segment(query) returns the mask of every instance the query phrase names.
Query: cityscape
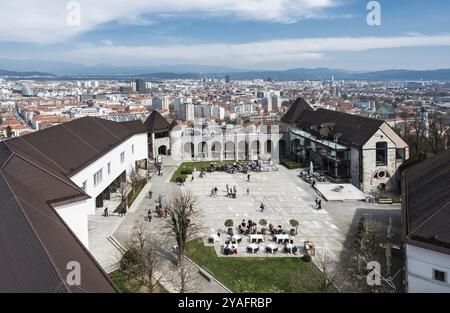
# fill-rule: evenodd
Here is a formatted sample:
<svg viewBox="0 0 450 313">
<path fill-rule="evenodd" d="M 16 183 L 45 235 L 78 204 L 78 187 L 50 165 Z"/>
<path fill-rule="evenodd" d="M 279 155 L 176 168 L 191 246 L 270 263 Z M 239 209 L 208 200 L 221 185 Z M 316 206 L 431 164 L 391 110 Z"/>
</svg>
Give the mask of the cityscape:
<svg viewBox="0 0 450 313">
<path fill-rule="evenodd" d="M 450 293 L 450 59 L 450 37 L 439 29 L 448 29 L 448 3 L 412 1 L 407 10 L 386 1 L 308 1 L 268 1 L 228 2 L 187 1 L 181 5 L 174 1 L 160 2 L 115 1 L 108 19 L 98 12 L 107 9 L 102 1 L 71 1 L 55 7 L 53 1 L 42 1 L 42 7 L 22 1 L 4 3 L 7 10 L 24 9 L 25 15 L 37 21 L 36 31 L 25 22 L 10 22 L 15 31 L 0 37 L 0 293 L 169 293 L 175 296 L 178 308 L 214 309 L 207 294 L 221 294 L 230 299 L 229 307 L 274 308 L 275 294 L 324 293 Z M 434 21 L 419 31 L 410 15 L 434 16 Z M 257 293 L 267 294 L 265 299 L 251 296 Z"/>
</svg>

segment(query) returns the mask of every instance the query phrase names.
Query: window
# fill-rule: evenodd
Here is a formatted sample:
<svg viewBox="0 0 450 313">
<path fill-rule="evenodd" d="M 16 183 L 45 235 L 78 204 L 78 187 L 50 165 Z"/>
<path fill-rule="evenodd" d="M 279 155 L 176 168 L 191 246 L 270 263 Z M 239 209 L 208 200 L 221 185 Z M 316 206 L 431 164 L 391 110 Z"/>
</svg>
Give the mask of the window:
<svg viewBox="0 0 450 313">
<path fill-rule="evenodd" d="M 99 171 L 94 174 L 94 186 L 95 186 L 99 185 L 102 181 L 102 169 L 99 170 Z"/>
<path fill-rule="evenodd" d="M 396 161 L 403 161 L 405 160 L 406 150 L 405 148 L 399 148 L 401 149 L 396 149 Z"/>
<path fill-rule="evenodd" d="M 134 145 L 133 143 L 131 147 L 132 149 L 132 154 L 134 154 Z"/>
<path fill-rule="evenodd" d="M 446 282 L 446 272 L 441 271 L 437 270 L 434 269 L 433 272 L 433 279 L 441 282 Z"/>
<path fill-rule="evenodd" d="M 120 155 L 121 164 L 123 164 L 125 161 L 125 152 L 122 152 Z"/>
<path fill-rule="evenodd" d="M 387 165 L 387 142 L 377 142 L 376 145 L 376 165 L 379 166 L 383 166 Z"/>
<path fill-rule="evenodd" d="M 107 172 L 109 176 L 111 173 L 111 162 L 108 162 L 107 165 Z"/>
<path fill-rule="evenodd" d="M 87 181 L 84 181 L 82 184 L 82 185 L 81 189 L 85 192 L 87 192 Z"/>
</svg>

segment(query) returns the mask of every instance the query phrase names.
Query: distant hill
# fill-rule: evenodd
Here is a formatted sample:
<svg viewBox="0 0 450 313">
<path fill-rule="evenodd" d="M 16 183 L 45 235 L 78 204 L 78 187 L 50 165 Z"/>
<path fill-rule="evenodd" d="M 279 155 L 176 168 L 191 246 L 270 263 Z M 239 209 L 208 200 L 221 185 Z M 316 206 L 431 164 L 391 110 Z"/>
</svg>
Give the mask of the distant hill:
<svg viewBox="0 0 450 313">
<path fill-rule="evenodd" d="M 0 76 L 5 76 L 17 78 L 21 78 L 40 77 L 56 77 L 56 75 L 48 73 L 42 72 L 33 71 L 25 72 L 12 71 L 6 70 L 1 70 L 0 68 Z"/>
<path fill-rule="evenodd" d="M 91 66 L 61 61 L 35 60 L 13 60 L 0 58 L 0 75 L 6 75 L 14 77 L 56 77 L 64 79 L 83 78 L 123 78 L 132 79 L 138 77 L 157 80 L 166 79 L 198 79 L 203 77 L 216 78 L 223 78 L 227 75 L 236 80 L 249 79 L 263 79 L 270 78 L 274 80 L 320 80 L 329 79 L 333 76 L 337 80 L 439 80 L 450 81 L 450 69 L 426 70 L 407 70 L 397 69 L 380 71 L 360 72 L 326 68 L 299 68 L 277 71 L 252 71 L 240 70 L 222 66 L 213 66 L 182 64 L 178 65 L 143 66 L 118 66 L 107 64 L 100 64 Z"/>
</svg>

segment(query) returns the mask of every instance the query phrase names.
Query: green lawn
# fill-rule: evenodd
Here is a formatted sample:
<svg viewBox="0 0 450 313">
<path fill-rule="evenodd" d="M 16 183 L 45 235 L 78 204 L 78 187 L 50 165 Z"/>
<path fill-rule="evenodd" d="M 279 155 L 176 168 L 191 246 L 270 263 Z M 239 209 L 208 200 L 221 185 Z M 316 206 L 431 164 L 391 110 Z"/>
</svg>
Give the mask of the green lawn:
<svg viewBox="0 0 450 313">
<path fill-rule="evenodd" d="M 312 262 L 307 263 L 296 257 L 271 258 L 265 257 L 244 257 L 240 258 L 230 257 L 217 257 L 213 247 L 205 247 L 202 239 L 198 238 L 188 243 L 187 248 L 187 255 L 195 262 L 213 275 L 217 279 L 234 292 L 319 292 L 317 285 L 311 275 L 312 271 L 319 271 Z"/>
<path fill-rule="evenodd" d="M 191 162 L 185 162 L 181 163 L 179 167 L 177 169 L 172 176 L 171 181 L 172 182 L 176 182 L 176 180 L 179 176 L 183 176 L 184 175 L 180 173 L 184 170 L 189 169 L 193 170 L 194 168 L 198 171 L 202 170 L 206 171 L 207 168 L 211 163 L 217 166 L 221 164 L 233 163 L 236 161 L 230 160 L 225 160 L 221 162 L 219 161 L 211 161 Z"/>
<path fill-rule="evenodd" d="M 139 285 L 138 285 L 134 283 L 130 283 L 127 278 L 121 271 L 122 270 L 117 270 L 109 274 L 110 279 L 111 279 L 119 290 L 123 293 L 137 293 L 141 292 Z M 159 282 L 157 285 L 157 289 L 158 289 L 157 293 L 168 293 L 168 292 Z"/>
</svg>

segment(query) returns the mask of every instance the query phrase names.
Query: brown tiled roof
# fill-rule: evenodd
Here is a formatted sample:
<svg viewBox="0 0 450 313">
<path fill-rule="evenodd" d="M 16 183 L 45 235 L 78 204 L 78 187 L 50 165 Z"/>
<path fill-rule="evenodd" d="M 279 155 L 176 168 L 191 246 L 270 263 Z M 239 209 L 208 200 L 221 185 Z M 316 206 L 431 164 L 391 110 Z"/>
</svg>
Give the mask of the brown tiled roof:
<svg viewBox="0 0 450 313">
<path fill-rule="evenodd" d="M 403 173 L 405 186 L 405 200 L 403 206 L 403 213 L 405 225 L 405 237 L 408 242 L 410 240 L 423 243 L 429 248 L 439 250 L 450 254 L 450 150 L 422 162 L 405 168 Z"/>
<path fill-rule="evenodd" d="M 84 117 L 72 121 L 19 137 L 13 144 L 20 145 L 22 149 L 27 149 L 31 155 L 44 160 L 44 159 L 56 166 L 65 175 L 71 176 L 105 153 L 110 150 L 136 133 L 145 133 L 145 128 L 136 126 L 138 122 L 120 123 L 93 117 Z"/>
<path fill-rule="evenodd" d="M 117 292 L 116 288 L 94 259 L 61 218 L 52 206 L 79 201 L 90 198 L 67 177 L 72 174 L 136 133 L 146 133 L 145 129 L 136 122 L 118 123 L 90 117 L 85 117 L 24 136 L 0 142 L 0 292 Z M 65 283 L 68 273 L 67 266 L 70 261 L 77 261 L 81 267 L 81 286 L 71 286 Z"/>
<path fill-rule="evenodd" d="M 40 160 L 18 148 L 17 139 L 12 139 L 0 143 L 0 258 L 0 292 L 117 292 L 115 287 L 94 259 L 50 204 L 63 201 L 67 202 L 78 201 L 89 198 L 86 194 L 46 160 Z M 65 283 L 68 273 L 67 266 L 70 261 L 77 261 L 81 267 L 81 286 L 71 286 Z"/>
<path fill-rule="evenodd" d="M 165 132 L 170 130 L 170 125 L 168 121 L 156 110 L 153 110 L 146 120 L 145 119 L 144 125 L 146 128 L 148 132 L 152 133 Z"/>
</svg>

